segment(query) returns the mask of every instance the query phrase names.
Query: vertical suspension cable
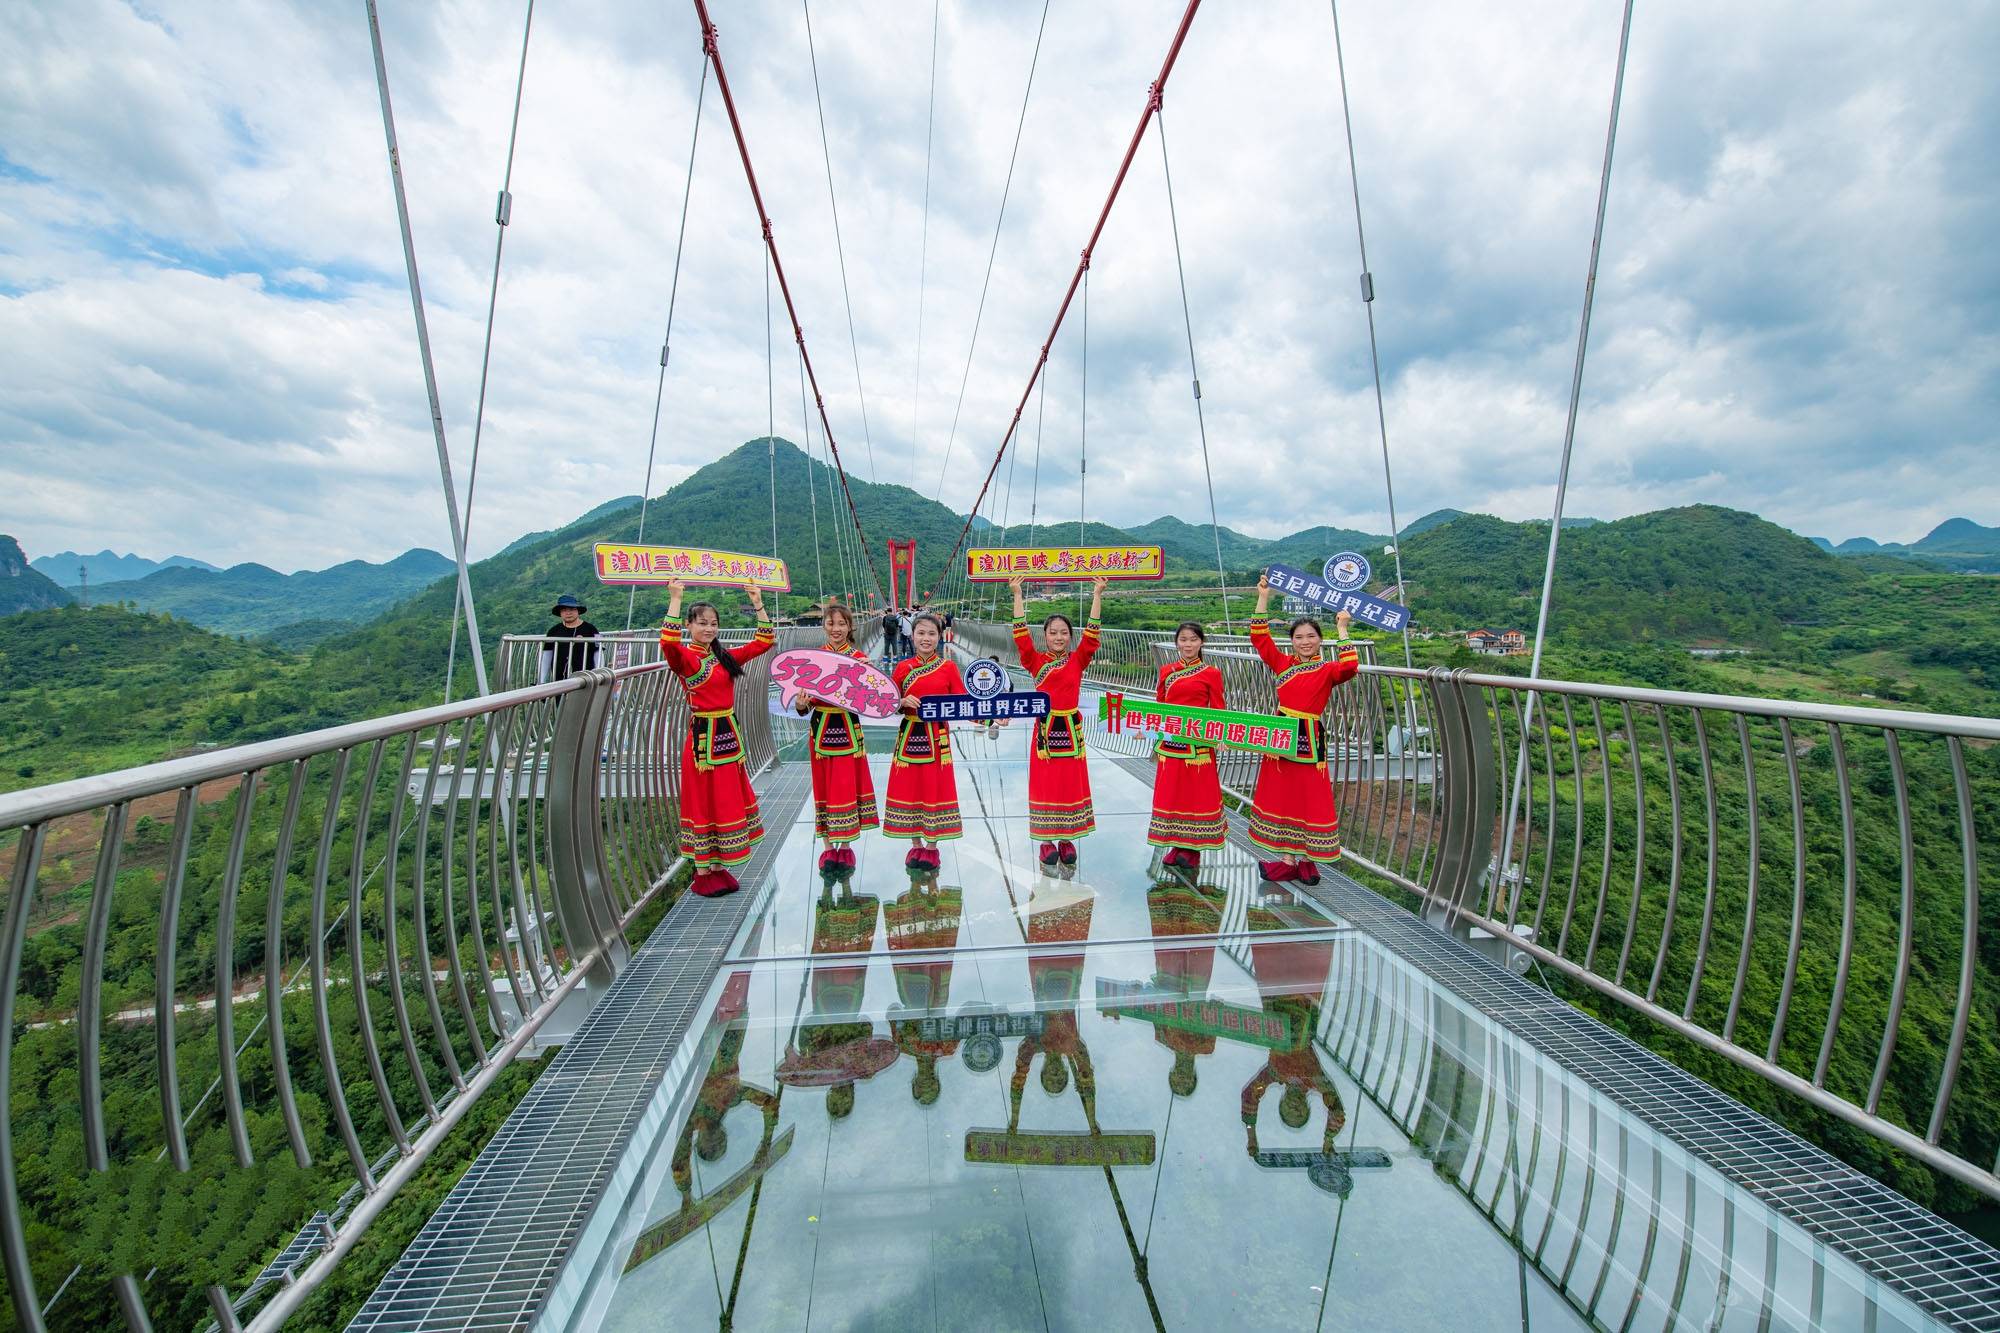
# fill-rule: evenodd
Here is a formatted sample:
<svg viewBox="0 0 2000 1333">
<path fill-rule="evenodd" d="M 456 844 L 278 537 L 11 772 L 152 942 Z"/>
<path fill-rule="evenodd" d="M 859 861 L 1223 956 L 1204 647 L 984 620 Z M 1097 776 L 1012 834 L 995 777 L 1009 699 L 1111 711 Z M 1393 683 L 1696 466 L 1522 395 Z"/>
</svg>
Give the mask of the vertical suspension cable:
<svg viewBox="0 0 2000 1333">
<path fill-rule="evenodd" d="M 476 686 L 480 695 L 488 694 L 489 688 L 469 578 L 465 540 L 454 484 L 414 246 L 407 197 L 396 133 L 376 0 L 365 0 L 387 151 L 431 421 L 457 569 L 458 595 L 471 643 Z"/>
<path fill-rule="evenodd" d="M 1050 6 L 1050 0 L 1044 0 L 1010 156 L 981 290 L 959 392 L 934 499 L 941 498 L 969 381 L 969 375 L 983 319 L 983 312 L 987 297 L 1017 160 Z M 974 513 L 979 508 L 975 500 Z"/>
<path fill-rule="evenodd" d="M 511 180 L 524 87 L 526 62 L 532 26 L 534 0 L 528 0 L 502 184 L 496 204 L 496 240 L 483 345 L 474 430 L 463 519 L 466 538 L 469 542 L 483 430 L 483 423 L 504 239 L 511 217 Z M 451 701 L 462 609 L 454 602 L 443 701 Z"/>
<path fill-rule="evenodd" d="M 1385 485 L 1398 597 L 1406 608 L 1409 603 L 1409 592 L 1404 576 L 1401 552 L 1402 541 L 1393 490 L 1377 335 L 1373 315 L 1374 287 L 1367 259 L 1358 184 L 1358 170 L 1336 0 L 1329 0 L 1332 20 L 1359 256 L 1361 267 L 1360 289 L 1366 316 Z M 1409 617 L 1405 615 L 1401 635 L 1406 668 L 1413 669 Z"/>
<path fill-rule="evenodd" d="M 1529 676 L 1539 679 L 1546 637 L 1555 569 L 1575 433 L 1614 154 L 1634 2 L 1625 0 L 1596 208 L 1563 442 L 1560 457 L 1553 514 Z M 1513 852 L 1515 822 L 1527 769 L 1529 732 L 1539 695 L 1531 691 L 1510 793 L 1497 872 L 1503 880 Z"/>
<path fill-rule="evenodd" d="M 1046 399 L 1046 377 L 1043 378 L 1038 388 L 1038 407 L 1036 423 L 1036 446 L 1031 489 L 1031 501 L 1029 547 L 1035 546 L 1039 482 L 1039 472 L 1041 459 Z"/>
<path fill-rule="evenodd" d="M 872 442 L 852 310 L 830 155 L 830 147 L 822 103 L 810 14 L 809 0 L 802 0 L 816 105 L 822 142 L 828 189 L 836 242 L 836 253 L 840 275 L 864 431 L 864 441 L 869 461 L 871 481 L 879 479 L 872 451 Z"/>
<path fill-rule="evenodd" d="M 1214 539 L 1219 591 L 1222 599 L 1225 632 L 1234 633 L 1221 545 L 1219 523 L 1213 485 L 1198 369 L 1192 333 L 1191 311 L 1180 242 L 1169 158 L 1163 103 L 1155 107 L 1155 119 L 1158 127 L 1170 220 L 1189 357 L 1192 386 Z"/>
<path fill-rule="evenodd" d="M 1087 467 L 1089 288 L 1089 264 L 1086 258 L 1082 287 L 1080 393 L 1079 481 L 1078 545 L 1083 546 L 1085 539 L 1085 514 Z M 1084 587 L 1080 584 L 1078 588 L 1078 610 L 1081 617 L 1084 604 Z"/>
<path fill-rule="evenodd" d="M 1012 489 L 1014 484 L 1015 459 L 1010 456 L 1006 486 L 1006 496 L 1003 506 L 1003 520 L 1001 529 L 1000 548 L 1005 551 L 1009 546 Z M 1000 583 L 996 581 L 992 586 L 991 608 L 988 619 L 997 621 Z"/>
<path fill-rule="evenodd" d="M 816 590 L 819 601 L 824 605 L 826 596 L 820 531 L 817 514 L 817 487 L 813 472 L 810 410 L 807 397 L 804 366 L 802 358 L 799 363 L 799 374 L 803 431 L 805 478 L 812 519 Z"/>
<path fill-rule="evenodd" d="M 685 234 L 709 68 L 705 59 L 701 68 L 681 211 L 677 231 L 666 324 L 660 356 L 647 459 L 641 496 L 642 500 L 637 542 L 643 545 L 650 502 L 650 492 L 663 399 L 664 381 L 670 357 L 671 334 L 677 303 L 678 281 L 684 250 Z M 628 603 L 625 630 L 631 629 L 636 597 L 636 584 L 628 590 Z"/>
<path fill-rule="evenodd" d="M 920 255 L 920 275 L 912 404 L 910 462 L 905 475 L 909 480 L 915 477 L 919 433 L 918 429 L 921 394 L 921 383 L 927 265 L 928 226 L 935 105 L 936 68 L 940 5 L 940 0 L 934 0 L 930 61 L 929 91 L 927 105 L 926 152 Z"/>
<path fill-rule="evenodd" d="M 774 368 L 771 332 L 771 313 L 770 267 L 767 253 L 764 269 L 767 369 L 767 460 L 769 475 L 771 546 L 773 558 L 778 558 L 778 512 L 775 467 L 775 413 Z"/>
</svg>

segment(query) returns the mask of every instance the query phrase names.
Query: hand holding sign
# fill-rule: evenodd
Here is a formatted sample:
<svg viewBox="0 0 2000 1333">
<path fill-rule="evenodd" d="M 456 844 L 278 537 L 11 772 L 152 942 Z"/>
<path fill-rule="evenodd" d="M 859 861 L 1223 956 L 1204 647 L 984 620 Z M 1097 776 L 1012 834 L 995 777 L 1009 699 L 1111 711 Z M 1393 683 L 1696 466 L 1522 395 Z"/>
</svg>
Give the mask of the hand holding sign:
<svg viewBox="0 0 2000 1333">
<path fill-rule="evenodd" d="M 870 663 L 838 653 L 816 649 L 794 649 L 778 654 L 773 660 L 770 679 L 779 687 L 781 705 L 790 709 L 801 696 L 821 699 L 866 718 L 885 719 L 895 716 L 898 701 L 893 680 Z"/>
<path fill-rule="evenodd" d="M 1272 564 L 1259 581 L 1260 605 L 1267 603 L 1269 591 L 1317 605 L 1383 630 L 1396 631 L 1405 628 L 1409 618 L 1408 608 L 1362 591 L 1360 585 L 1345 589 L 1335 586 L 1325 575 L 1315 576 L 1284 564 Z M 1367 578 L 1366 561 L 1360 561 L 1360 578 Z M 1343 582 L 1351 581 L 1354 571 L 1346 569 L 1345 574 Z M 1340 631 L 1344 637 L 1347 629 L 1343 626 Z"/>
</svg>

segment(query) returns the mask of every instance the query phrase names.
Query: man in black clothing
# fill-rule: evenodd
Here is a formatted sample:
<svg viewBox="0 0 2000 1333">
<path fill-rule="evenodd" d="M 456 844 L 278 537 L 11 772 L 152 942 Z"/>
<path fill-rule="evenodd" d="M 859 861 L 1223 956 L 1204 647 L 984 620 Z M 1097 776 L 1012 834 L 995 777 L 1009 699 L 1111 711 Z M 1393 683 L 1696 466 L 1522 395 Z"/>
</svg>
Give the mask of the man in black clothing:
<svg viewBox="0 0 2000 1333">
<path fill-rule="evenodd" d="M 884 658 L 892 663 L 900 659 L 899 648 L 900 625 L 896 609 L 892 605 L 885 612 L 882 618 L 882 628 L 884 639 Z"/>
<path fill-rule="evenodd" d="M 541 657 L 543 682 L 563 680 L 574 672 L 595 668 L 599 662 L 599 648 L 595 643 L 572 642 L 546 644 Z M 554 640 L 595 640 L 599 635 L 598 629 L 582 617 L 587 608 L 575 595 L 563 594 L 551 609 L 559 622 L 545 632 L 545 637 Z"/>
</svg>

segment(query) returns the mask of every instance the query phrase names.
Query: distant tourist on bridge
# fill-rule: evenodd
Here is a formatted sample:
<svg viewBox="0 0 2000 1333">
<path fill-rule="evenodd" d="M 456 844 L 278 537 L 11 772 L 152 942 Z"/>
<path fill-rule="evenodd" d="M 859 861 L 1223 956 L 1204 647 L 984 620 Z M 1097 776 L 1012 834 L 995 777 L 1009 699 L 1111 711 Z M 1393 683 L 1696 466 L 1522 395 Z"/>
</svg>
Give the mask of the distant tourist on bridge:
<svg viewBox="0 0 2000 1333">
<path fill-rule="evenodd" d="M 1254 649 L 1276 676 L 1280 715 L 1296 722 L 1298 738 L 1294 759 L 1268 755 L 1262 758 L 1248 833 L 1251 842 L 1277 857 L 1259 864 L 1263 879 L 1318 884 L 1320 877 L 1315 862 L 1339 859 L 1340 841 L 1326 753 L 1326 734 L 1322 718 L 1335 687 L 1358 674 L 1359 656 L 1347 639 L 1352 617 L 1344 610 L 1337 616 L 1337 646 L 1334 658 L 1324 656 L 1320 623 L 1309 617 L 1291 622 L 1289 653 L 1275 644 L 1266 615 L 1272 589 L 1267 578 L 1259 576 L 1257 602 L 1248 633 Z"/>
<path fill-rule="evenodd" d="M 880 623 L 883 636 L 883 651 L 885 664 L 892 664 L 900 659 L 899 645 L 901 636 L 901 625 L 896 608 L 892 605 L 885 609 Z"/>
<path fill-rule="evenodd" d="M 564 680 L 572 673 L 595 668 L 599 663 L 599 646 L 587 641 L 599 638 L 599 629 L 582 617 L 588 608 L 575 595 L 565 594 L 558 598 L 551 610 L 558 622 L 545 631 L 544 637 L 551 640 L 568 640 L 573 642 L 547 643 L 542 650 L 540 676 L 543 682 Z"/>
<path fill-rule="evenodd" d="M 750 643 L 732 651 L 719 643 L 719 613 L 714 604 L 704 601 L 691 605 L 682 621 L 683 582 L 677 578 L 669 583 L 670 603 L 660 634 L 661 655 L 684 686 L 692 715 L 682 754 L 680 774 L 680 850 L 696 867 L 690 890 L 699 896 L 718 896 L 741 887 L 730 869 L 747 861 L 764 833 L 758 801 L 744 767 L 743 743 L 734 714 L 735 684 L 746 663 L 774 648 L 776 638 L 759 589 L 746 589 L 756 615 L 757 633 Z"/>
<path fill-rule="evenodd" d="M 1102 597 L 1108 581 L 1101 577 L 1092 580 L 1092 599 L 1086 623 L 1080 637 L 1068 617 L 1058 612 L 1047 616 L 1042 627 L 1045 651 L 1037 651 L 1026 624 L 1022 574 L 1009 579 L 1013 595 L 1012 636 L 1022 668 L 1031 674 L 1034 689 L 1048 692 L 1050 713 L 1036 721 L 1029 758 L 1028 797 L 1029 836 L 1040 843 L 1039 858 L 1043 866 L 1076 864 L 1077 852 L 1074 841 L 1096 830 L 1079 704 L 1083 675 L 1100 644 Z"/>
</svg>

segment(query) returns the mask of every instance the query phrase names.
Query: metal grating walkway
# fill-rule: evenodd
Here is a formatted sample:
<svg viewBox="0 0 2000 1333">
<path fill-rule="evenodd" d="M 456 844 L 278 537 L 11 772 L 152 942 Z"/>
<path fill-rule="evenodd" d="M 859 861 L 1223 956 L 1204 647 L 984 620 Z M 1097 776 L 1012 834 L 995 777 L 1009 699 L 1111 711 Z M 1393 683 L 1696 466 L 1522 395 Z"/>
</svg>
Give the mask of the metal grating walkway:
<svg viewBox="0 0 2000 1333">
<path fill-rule="evenodd" d="M 1644 1120 L 1721 1174 L 1949 1326 L 1980 1330 L 2000 1330 L 2000 1261 L 1993 1250 L 1891 1188 L 1863 1174 L 1545 990 L 1506 970 L 1342 873 L 1328 870 L 1317 888 L 1298 887 L 1493 1020 L 1553 1056 L 1597 1090 Z M 1122 758 L 1115 762 L 1151 784 L 1150 761 Z M 1257 852 L 1234 825 L 1230 840 L 1254 856 Z"/>
<path fill-rule="evenodd" d="M 755 889 L 773 863 L 806 799 L 810 781 L 804 764 L 772 769 L 758 785 L 767 834 L 741 876 L 744 891 L 718 899 L 680 898 L 400 1257 L 348 1326 L 352 1330 L 526 1329 L 557 1280 L 664 1078 L 721 961 L 758 896 Z"/>
</svg>

